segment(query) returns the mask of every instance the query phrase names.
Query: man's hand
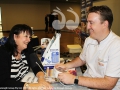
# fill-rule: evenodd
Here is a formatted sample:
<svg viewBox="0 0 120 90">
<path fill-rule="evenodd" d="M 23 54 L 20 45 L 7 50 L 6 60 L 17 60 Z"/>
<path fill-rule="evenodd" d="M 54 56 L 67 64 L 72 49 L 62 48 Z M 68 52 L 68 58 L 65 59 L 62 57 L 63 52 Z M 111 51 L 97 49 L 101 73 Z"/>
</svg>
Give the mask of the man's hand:
<svg viewBox="0 0 120 90">
<path fill-rule="evenodd" d="M 74 80 L 76 76 L 73 75 L 67 72 L 63 72 L 65 73 L 59 73 L 58 75 L 58 79 L 59 77 L 60 81 L 66 84 L 74 84 Z"/>
<path fill-rule="evenodd" d="M 66 64 L 60 63 L 58 64 L 56 64 L 55 67 L 58 71 L 63 72 L 67 70 L 67 68 Z"/>
</svg>

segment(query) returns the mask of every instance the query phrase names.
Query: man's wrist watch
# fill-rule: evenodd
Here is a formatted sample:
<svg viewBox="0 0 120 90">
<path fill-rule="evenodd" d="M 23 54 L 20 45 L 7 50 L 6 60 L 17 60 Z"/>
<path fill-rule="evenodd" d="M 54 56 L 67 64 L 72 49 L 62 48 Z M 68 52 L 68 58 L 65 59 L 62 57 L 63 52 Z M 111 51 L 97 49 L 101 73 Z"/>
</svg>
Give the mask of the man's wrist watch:
<svg viewBox="0 0 120 90">
<path fill-rule="evenodd" d="M 79 79 L 78 81 L 78 76 L 76 76 L 76 78 L 74 80 L 74 84 L 77 84 L 78 86 Z"/>
</svg>

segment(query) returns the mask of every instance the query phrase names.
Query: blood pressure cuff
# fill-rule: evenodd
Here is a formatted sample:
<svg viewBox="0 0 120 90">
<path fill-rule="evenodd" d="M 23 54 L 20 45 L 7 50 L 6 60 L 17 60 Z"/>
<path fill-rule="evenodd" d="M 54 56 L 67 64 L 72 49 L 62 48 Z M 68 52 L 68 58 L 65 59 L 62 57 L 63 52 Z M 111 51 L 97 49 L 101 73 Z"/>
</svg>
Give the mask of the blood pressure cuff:
<svg viewBox="0 0 120 90">
<path fill-rule="evenodd" d="M 35 54 L 37 53 L 31 53 L 29 56 L 30 61 L 30 65 L 35 75 L 40 71 L 44 71 L 44 68 L 37 55 Z"/>
</svg>

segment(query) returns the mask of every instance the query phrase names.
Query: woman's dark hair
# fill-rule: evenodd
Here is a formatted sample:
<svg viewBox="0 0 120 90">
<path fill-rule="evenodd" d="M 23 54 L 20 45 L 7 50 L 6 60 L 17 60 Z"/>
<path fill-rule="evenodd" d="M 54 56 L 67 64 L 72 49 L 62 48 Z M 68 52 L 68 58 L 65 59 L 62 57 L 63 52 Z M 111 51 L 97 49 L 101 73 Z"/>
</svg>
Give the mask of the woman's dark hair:
<svg viewBox="0 0 120 90">
<path fill-rule="evenodd" d="M 93 12 L 98 13 L 101 17 L 101 21 L 103 21 L 107 20 L 109 24 L 108 28 L 110 29 L 112 25 L 113 19 L 113 15 L 111 9 L 107 6 L 104 5 L 100 6 L 94 6 L 89 9 L 88 14 Z"/>
<path fill-rule="evenodd" d="M 10 32 L 8 39 L 5 44 L 5 46 L 10 54 L 16 56 L 18 53 L 17 49 L 17 45 L 14 39 L 14 34 L 17 35 L 18 35 L 23 32 L 27 32 L 28 33 L 32 36 L 32 31 L 31 27 L 25 24 L 18 24 L 14 26 L 13 26 Z"/>
</svg>

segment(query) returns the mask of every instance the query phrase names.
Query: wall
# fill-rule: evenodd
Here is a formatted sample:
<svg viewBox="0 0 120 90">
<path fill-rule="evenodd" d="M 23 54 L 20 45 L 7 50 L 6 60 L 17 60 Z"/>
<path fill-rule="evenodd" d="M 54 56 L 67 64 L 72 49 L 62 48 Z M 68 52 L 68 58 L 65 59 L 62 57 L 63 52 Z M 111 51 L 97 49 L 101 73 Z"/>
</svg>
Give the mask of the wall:
<svg viewBox="0 0 120 90">
<path fill-rule="evenodd" d="M 25 23 L 29 25 L 35 29 L 33 30 L 44 30 L 45 25 L 44 22 L 44 16 L 48 13 L 54 9 L 56 9 L 56 6 L 59 7 L 66 17 L 66 20 L 71 20 L 69 19 L 74 20 L 75 18 L 75 16 L 69 12 L 67 12 L 67 10 L 69 7 L 73 8 L 73 9 L 79 16 L 80 18 L 80 4 L 78 3 L 67 3 L 51 2 L 52 3 L 45 1 L 44 2 L 40 2 L 34 3 L 36 2 L 27 3 L 29 2 L 23 3 L 24 2 L 20 3 L 21 2 L 15 3 L 0 3 L 0 6 L 2 10 L 2 20 L 3 30 L 10 30 L 12 26 L 18 23 Z M 103 0 L 105 1 L 94 2 L 93 5 L 107 5 L 112 9 L 114 16 L 114 20 L 113 24 L 112 29 L 116 34 L 120 35 L 120 30 L 119 32 L 120 28 L 119 25 L 120 17 L 119 19 L 120 14 L 119 10 L 120 0 Z M 61 19 L 60 15 L 59 18 L 60 19 Z"/>
<path fill-rule="evenodd" d="M 54 9 L 56 9 L 56 6 L 59 7 L 66 17 L 67 20 L 72 19 L 70 20 L 74 20 L 74 15 L 73 15 L 66 11 L 69 7 L 73 8 L 73 9 L 80 17 L 80 8 L 79 3 L 59 3 L 51 2 L 53 3 L 45 2 L 47 3 L 42 2 L 40 3 L 35 4 L 37 3 L 22 4 L 24 3 L 18 4 L 0 4 L 0 6 L 2 9 L 2 14 L 3 30 L 10 30 L 13 25 L 17 23 L 24 23 L 28 24 L 32 27 L 34 27 L 34 30 L 43 30 L 45 26 L 44 21 L 44 15 L 48 13 Z M 113 31 L 120 36 L 120 29 L 119 25 L 120 17 L 119 19 L 120 14 L 119 10 L 120 0 L 104 0 L 106 1 L 96 2 L 92 5 L 107 5 L 112 9 L 114 16 L 114 20 L 112 28 Z M 78 37 L 77 36 L 75 33 L 63 32 L 62 31 L 61 38 L 61 52 L 66 51 L 67 51 L 67 44 L 74 44 L 74 37 Z M 50 34 L 48 35 L 43 32 L 45 31 L 35 31 L 35 36 L 36 34 L 39 38 L 39 40 L 44 37 L 50 37 L 50 38 L 54 35 Z M 4 35 L 7 36 L 8 36 L 9 32 L 4 32 Z M 59 18 L 60 19 L 61 19 L 60 15 Z"/>
<path fill-rule="evenodd" d="M 33 27 L 34 30 L 44 30 L 45 27 L 44 20 L 45 15 L 50 13 L 54 8 L 55 10 L 57 5 L 61 10 L 62 10 L 65 15 L 67 19 L 73 19 L 73 21 L 75 16 L 66 11 L 69 7 L 73 8 L 75 12 L 77 12 L 78 15 L 80 15 L 80 4 L 76 3 L 51 3 L 47 1 L 42 1 L 37 3 L 33 2 L 29 3 L 25 2 L 27 3 L 18 2 L 7 4 L 9 3 L 4 3 L 0 4 L 0 6 L 2 10 L 2 21 L 3 29 L 4 31 L 9 30 L 10 30 L 12 26 L 19 23 L 23 23 L 27 24 L 32 27 Z"/>
<path fill-rule="evenodd" d="M 80 9 L 80 3 L 68 3 L 58 2 L 60 3 L 56 2 L 51 2 L 51 6 L 50 4 L 51 8 L 51 10 L 52 12 L 55 8 L 57 11 L 57 7 L 56 9 L 57 6 L 64 15 L 66 19 L 66 23 L 68 20 L 72 20 L 75 21 L 75 15 L 72 13 L 67 11 L 69 8 L 69 11 L 71 7 L 75 13 L 79 16 L 79 21 L 80 19 L 80 14 L 81 16 Z M 62 18 L 60 14 L 58 14 L 59 19 L 61 22 L 61 18 Z M 65 29 L 67 29 L 66 26 Z"/>
<path fill-rule="evenodd" d="M 16 3 L 4 3 L 0 4 L 0 6 L 2 9 L 2 19 L 3 31 L 7 31 L 11 29 L 13 25 L 17 24 L 18 23 L 25 23 L 31 26 L 35 30 L 34 33 L 37 37 L 38 36 L 40 42 L 41 38 L 47 37 L 50 38 L 54 37 L 53 36 L 53 34 L 47 34 L 43 31 L 38 31 L 40 30 L 44 30 L 45 26 L 44 21 L 44 17 L 45 15 L 50 13 L 54 9 L 56 9 L 56 6 L 59 7 L 64 14 L 66 18 L 66 20 L 74 20 L 75 18 L 75 16 L 69 12 L 67 12 L 67 8 L 68 10 L 70 6 L 80 17 L 80 4 L 78 3 L 59 3 L 51 2 L 53 3 L 48 2 L 34 3 L 21 3 L 23 2 L 19 3 L 15 2 Z M 66 52 L 68 51 L 67 46 L 67 44 L 74 44 L 74 37 L 78 36 L 76 34 L 71 32 L 72 33 L 68 32 L 61 32 L 60 49 L 61 52 Z M 4 36 L 8 36 L 9 34 L 9 32 L 3 32 Z M 59 15 L 59 19 L 61 20 L 61 18 Z"/>
<path fill-rule="evenodd" d="M 2 10 L 2 22 L 3 30 L 10 30 L 12 26 L 19 23 L 23 23 L 27 24 L 32 27 L 36 30 L 44 29 L 45 27 L 44 20 L 44 16 L 48 13 L 50 13 L 50 2 L 41 2 L 39 3 L 32 3 L 34 4 L 30 3 L 26 4 L 27 3 L 22 3 L 18 4 L 20 3 L 12 4 L 14 3 L 8 4 L 0 4 L 0 6 Z"/>
</svg>

